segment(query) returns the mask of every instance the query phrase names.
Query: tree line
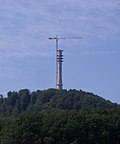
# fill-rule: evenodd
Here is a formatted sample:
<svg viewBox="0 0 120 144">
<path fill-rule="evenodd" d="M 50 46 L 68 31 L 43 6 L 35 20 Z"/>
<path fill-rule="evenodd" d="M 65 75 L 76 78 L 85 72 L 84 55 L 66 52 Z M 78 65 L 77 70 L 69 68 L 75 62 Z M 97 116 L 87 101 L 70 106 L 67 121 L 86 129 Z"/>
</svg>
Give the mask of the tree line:
<svg viewBox="0 0 120 144">
<path fill-rule="evenodd" d="M 3 144 L 88 144 L 119 144 L 120 142 L 120 109 L 118 108 L 108 109 L 101 108 L 97 109 L 82 109 L 79 111 L 70 111 L 48 112 L 29 112 L 22 114 L 15 118 L 9 117 L 11 118 L 1 118 L 0 121 L 0 143 Z"/>
<path fill-rule="evenodd" d="M 109 100 L 105 100 L 105 99 L 92 93 L 87 92 L 80 90 L 74 90 L 76 89 L 70 90 L 64 90 L 60 91 L 55 89 L 41 90 L 30 92 L 31 91 L 27 89 L 23 89 L 17 92 L 15 91 L 12 92 L 10 90 L 7 94 L 7 97 L 4 98 L 1 94 L 0 97 L 0 115 L 1 117 L 10 116 L 17 116 L 22 113 L 25 112 L 36 112 L 49 110 L 49 111 L 68 110 L 72 110 L 79 111 L 80 109 L 87 108 L 96 108 L 100 107 L 109 109 L 113 108 L 120 107 L 118 104 L 110 102 Z"/>
<path fill-rule="evenodd" d="M 15 91 L 9 91 L 6 98 L 0 95 L 0 144 L 88 144 L 86 143 L 93 144 L 119 144 L 120 140 L 120 105 L 117 104 L 103 98 L 92 93 L 87 92 L 80 90 L 62 90 L 62 91 L 54 89 L 43 90 L 39 90 L 31 92 L 27 89 L 23 89 L 17 92 Z"/>
</svg>

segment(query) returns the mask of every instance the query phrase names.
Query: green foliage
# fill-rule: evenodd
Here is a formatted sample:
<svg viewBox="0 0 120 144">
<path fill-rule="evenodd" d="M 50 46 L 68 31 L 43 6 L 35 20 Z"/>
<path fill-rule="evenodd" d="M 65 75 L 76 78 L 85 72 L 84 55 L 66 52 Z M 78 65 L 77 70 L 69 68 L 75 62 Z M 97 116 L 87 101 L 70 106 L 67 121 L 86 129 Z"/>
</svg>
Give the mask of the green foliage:
<svg viewBox="0 0 120 144">
<path fill-rule="evenodd" d="M 88 109 L 83 109 L 78 112 L 76 111 L 51 112 L 37 113 L 36 112 L 23 114 L 13 119 L 14 118 L 8 119 L 9 118 L 1 119 L 0 120 L 0 143 L 3 144 L 57 144 L 87 144 L 85 143 L 94 144 L 119 144 L 120 140 L 120 109 L 113 109 L 109 110 L 105 109 L 97 109 L 92 110 Z"/>
<path fill-rule="evenodd" d="M 100 97 L 91 93 L 85 92 L 81 90 L 80 91 L 76 90 L 64 90 L 60 91 L 55 89 L 42 90 L 42 91 L 39 90 L 35 92 L 35 91 L 31 93 L 28 89 L 23 89 L 18 92 L 12 91 L 14 92 L 8 92 L 7 97 L 8 98 L 3 98 L 2 94 L 0 97 L 0 116 L 17 116 L 22 113 L 25 112 L 29 112 L 47 111 L 66 110 L 72 110 L 79 111 L 80 109 L 87 108 L 104 108 L 102 107 L 109 109 L 117 107 L 119 107 L 119 105 L 115 104 Z"/>
<path fill-rule="evenodd" d="M 60 91 L 55 89 L 51 89 L 40 91 L 41 90 L 31 92 L 27 89 L 23 89 L 18 92 L 13 91 L 8 92 L 6 99 L 0 94 L 0 144 L 88 144 L 86 143 L 93 144 L 119 144 L 120 140 L 120 106 L 91 93 L 85 92 L 81 90 L 80 91 L 76 90 L 66 90 Z"/>
</svg>

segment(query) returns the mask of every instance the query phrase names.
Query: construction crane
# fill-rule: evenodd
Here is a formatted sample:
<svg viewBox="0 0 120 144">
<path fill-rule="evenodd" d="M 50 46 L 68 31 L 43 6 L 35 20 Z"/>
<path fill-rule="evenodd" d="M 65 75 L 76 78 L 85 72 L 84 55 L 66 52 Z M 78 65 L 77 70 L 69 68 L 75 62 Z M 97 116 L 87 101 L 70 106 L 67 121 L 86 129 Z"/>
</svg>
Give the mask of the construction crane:
<svg viewBox="0 0 120 144">
<path fill-rule="evenodd" d="M 81 37 L 58 37 L 58 35 L 55 36 L 57 37 L 50 37 L 47 39 L 51 40 L 55 40 L 56 42 L 56 89 L 62 90 L 63 89 L 62 78 L 62 69 L 63 55 L 62 54 L 63 50 L 58 48 L 58 43 L 59 39 L 81 39 Z"/>
</svg>

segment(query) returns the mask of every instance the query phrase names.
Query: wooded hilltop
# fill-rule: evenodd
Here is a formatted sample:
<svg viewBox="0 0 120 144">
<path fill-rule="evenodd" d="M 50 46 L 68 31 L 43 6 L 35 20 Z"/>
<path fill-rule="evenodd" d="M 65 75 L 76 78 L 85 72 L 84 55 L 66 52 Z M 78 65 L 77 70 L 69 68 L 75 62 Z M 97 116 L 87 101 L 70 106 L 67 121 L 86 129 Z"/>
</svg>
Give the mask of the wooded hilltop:
<svg viewBox="0 0 120 144">
<path fill-rule="evenodd" d="M 92 93 L 87 92 L 80 90 L 62 90 L 62 91 L 54 89 L 43 90 L 39 90 L 31 92 L 27 89 L 23 89 L 18 92 L 13 91 L 13 92 L 9 91 L 5 99 L 1 94 L 0 99 L 0 144 L 88 144 L 86 143 L 93 144 L 119 144 L 120 140 L 120 105 L 117 104 L 103 98 Z"/>
</svg>

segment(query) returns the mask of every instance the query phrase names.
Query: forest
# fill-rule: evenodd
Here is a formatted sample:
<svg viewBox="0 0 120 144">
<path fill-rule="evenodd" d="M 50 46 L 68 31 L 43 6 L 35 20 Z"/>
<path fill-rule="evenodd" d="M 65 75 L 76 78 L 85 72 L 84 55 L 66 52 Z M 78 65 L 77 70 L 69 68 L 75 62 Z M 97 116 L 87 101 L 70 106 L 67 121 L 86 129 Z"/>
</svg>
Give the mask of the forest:
<svg viewBox="0 0 120 144">
<path fill-rule="evenodd" d="M 7 94 L 7 98 L 0 95 L 0 144 L 88 144 L 86 143 L 93 144 L 120 144 L 120 105 L 117 104 L 103 98 L 92 93 L 79 90 L 62 90 L 62 91 L 54 89 L 43 90 L 39 90 L 31 92 L 27 89 L 23 89 L 17 92 L 15 91 L 11 92 L 10 90 Z"/>
<path fill-rule="evenodd" d="M 15 91 L 12 92 L 10 90 L 7 94 L 7 97 L 4 98 L 1 94 L 0 97 L 0 116 L 5 116 L 3 117 L 12 116 L 17 116 L 22 113 L 25 112 L 32 112 L 46 111 L 51 111 L 68 110 L 72 110 L 79 111 L 80 109 L 87 108 L 105 108 L 109 109 L 113 108 L 120 107 L 120 105 L 119 105 L 103 98 L 92 93 L 87 92 L 80 90 L 74 90 L 76 89 L 70 90 L 62 90 L 62 91 L 54 89 L 43 90 L 39 90 L 31 92 L 27 89 L 23 89 L 17 92 Z"/>
</svg>

